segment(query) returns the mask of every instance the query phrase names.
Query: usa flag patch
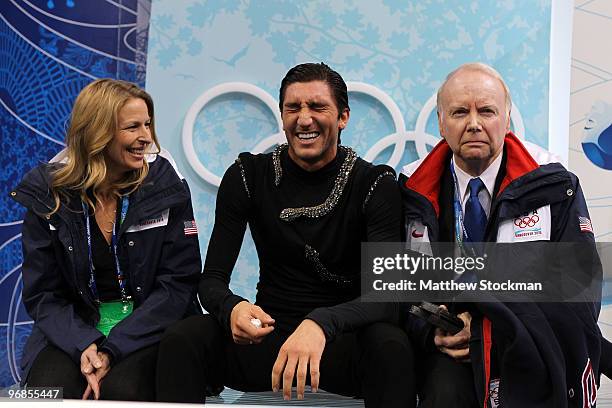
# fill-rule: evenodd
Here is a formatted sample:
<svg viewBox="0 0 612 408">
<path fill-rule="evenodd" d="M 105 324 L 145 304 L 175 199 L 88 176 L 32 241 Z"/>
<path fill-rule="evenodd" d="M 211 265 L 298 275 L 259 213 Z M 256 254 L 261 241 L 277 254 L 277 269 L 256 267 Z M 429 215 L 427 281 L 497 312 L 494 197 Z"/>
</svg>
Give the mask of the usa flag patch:
<svg viewBox="0 0 612 408">
<path fill-rule="evenodd" d="M 184 232 L 185 236 L 192 235 L 197 235 L 198 231 L 197 226 L 195 220 L 191 220 L 193 221 L 185 221 L 184 224 Z"/>
<path fill-rule="evenodd" d="M 592 225 L 590 219 L 586 217 L 578 216 L 579 222 L 579 227 L 581 232 L 589 232 L 593 233 Z"/>
</svg>

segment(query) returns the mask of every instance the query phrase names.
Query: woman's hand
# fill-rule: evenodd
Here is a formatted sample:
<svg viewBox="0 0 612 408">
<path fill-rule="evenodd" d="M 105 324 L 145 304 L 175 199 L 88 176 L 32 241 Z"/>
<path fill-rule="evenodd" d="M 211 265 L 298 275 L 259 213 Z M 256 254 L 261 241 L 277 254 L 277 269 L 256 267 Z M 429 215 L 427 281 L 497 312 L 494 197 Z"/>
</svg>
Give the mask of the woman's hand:
<svg viewBox="0 0 612 408">
<path fill-rule="evenodd" d="M 82 399 L 88 399 L 93 391 L 94 395 L 94 399 L 98 400 L 100 396 L 100 381 L 106 376 L 110 369 L 110 359 L 107 353 L 97 350 L 97 345 L 93 343 L 85 349 L 81 355 L 81 371 L 87 381 L 88 385 L 83 395 Z"/>
</svg>

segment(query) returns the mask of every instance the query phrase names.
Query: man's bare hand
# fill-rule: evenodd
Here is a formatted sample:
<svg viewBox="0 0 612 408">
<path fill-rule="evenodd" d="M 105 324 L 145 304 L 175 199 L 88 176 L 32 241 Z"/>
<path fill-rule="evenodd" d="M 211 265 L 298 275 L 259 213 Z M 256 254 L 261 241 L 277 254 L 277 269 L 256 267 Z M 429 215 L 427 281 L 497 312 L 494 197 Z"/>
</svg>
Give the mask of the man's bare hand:
<svg viewBox="0 0 612 408">
<path fill-rule="evenodd" d="M 464 312 L 457 316 L 464 322 L 464 327 L 461 331 L 454 335 L 450 335 L 446 332 L 436 327 L 434 342 L 437 348 L 442 352 L 459 361 L 469 361 L 469 348 L 471 316 L 468 312 Z M 446 309 L 445 305 L 440 307 Z"/>
<path fill-rule="evenodd" d="M 311 387 L 313 392 L 318 391 L 320 375 L 319 369 L 321 357 L 325 347 L 326 341 L 325 334 L 319 325 L 312 320 L 306 319 L 301 323 L 281 347 L 272 371 L 272 388 L 276 393 L 279 389 L 282 376 L 283 398 L 290 401 L 293 379 L 296 375 L 297 385 L 297 399 L 303 399 L 308 369 L 310 370 Z"/>
<path fill-rule="evenodd" d="M 230 325 L 233 339 L 236 344 L 246 344 L 261 343 L 264 337 L 274 330 L 274 319 L 266 313 L 258 306 L 252 304 L 246 301 L 243 301 L 235 305 L 231 312 L 230 321 Z M 258 319 L 261 323 L 261 327 L 258 327 L 251 322 L 252 319 Z"/>
</svg>

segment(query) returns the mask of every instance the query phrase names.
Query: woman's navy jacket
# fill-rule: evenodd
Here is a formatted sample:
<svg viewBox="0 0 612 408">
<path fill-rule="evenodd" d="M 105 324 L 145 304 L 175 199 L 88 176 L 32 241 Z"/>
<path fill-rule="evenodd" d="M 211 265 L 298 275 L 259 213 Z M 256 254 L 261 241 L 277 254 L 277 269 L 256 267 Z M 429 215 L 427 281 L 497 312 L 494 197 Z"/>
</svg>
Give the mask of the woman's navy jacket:
<svg viewBox="0 0 612 408">
<path fill-rule="evenodd" d="M 97 343 L 99 348 L 111 354 L 114 363 L 133 352 L 158 342 L 167 327 L 187 315 L 202 313 L 196 298 L 196 291 L 202 269 L 197 232 L 193 234 L 194 218 L 188 185 L 176 170 L 171 158 L 165 159 L 161 153 L 149 163 L 149 172 L 142 184 L 129 197 L 129 208 L 118 234 L 118 250 L 119 260 L 134 302 L 134 312 L 114 327 L 106 338 L 95 326 L 100 318 L 95 300 L 89 287 L 89 263 L 85 221 L 80 198 L 76 194 L 53 215 L 48 215 L 54 206 L 54 201 L 49 189 L 50 170 L 62 164 L 44 164 L 30 171 L 10 196 L 27 208 L 22 230 L 23 260 L 23 301 L 27 311 L 34 321 L 33 329 L 25 347 L 21 363 L 22 383 L 26 381 L 28 373 L 38 353 L 48 344 L 52 344 L 67 353 L 78 365 L 82 352 L 92 343 Z"/>
</svg>

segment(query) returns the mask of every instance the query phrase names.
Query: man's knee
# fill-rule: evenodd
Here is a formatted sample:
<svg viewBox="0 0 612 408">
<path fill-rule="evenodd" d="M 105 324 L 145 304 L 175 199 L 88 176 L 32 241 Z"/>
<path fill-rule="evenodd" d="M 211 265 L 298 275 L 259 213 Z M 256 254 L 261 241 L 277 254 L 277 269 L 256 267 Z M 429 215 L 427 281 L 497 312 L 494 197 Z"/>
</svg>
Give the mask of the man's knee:
<svg viewBox="0 0 612 408">
<path fill-rule="evenodd" d="M 361 373 L 361 392 L 368 406 L 383 407 L 409 407 L 414 406 L 416 398 L 416 391 L 414 375 L 414 355 L 411 343 L 405 332 L 398 327 L 387 323 L 376 323 L 365 328 L 359 333 L 358 338 L 362 353 L 360 373 Z"/>
<path fill-rule="evenodd" d="M 226 338 L 221 327 L 211 315 L 189 317 L 168 328 L 164 334 L 160 343 L 157 361 L 157 399 L 161 401 L 184 402 L 203 402 L 206 394 L 211 395 L 217 393 L 222 387 L 223 379 L 225 375 L 225 344 Z M 210 391 L 207 386 L 213 387 Z"/>
<path fill-rule="evenodd" d="M 442 408 L 446 407 L 465 408 L 477 408 L 478 406 L 475 393 L 472 389 L 466 389 L 458 385 L 440 382 L 439 387 L 424 395 L 419 393 L 419 408 Z"/>
<path fill-rule="evenodd" d="M 200 349 L 206 349 L 208 345 L 220 342 L 222 335 L 222 331 L 217 321 L 210 315 L 200 315 L 189 317 L 178 322 L 166 329 L 162 337 L 160 345 L 164 353 L 168 350 L 181 351 L 191 351 L 194 347 Z"/>
<path fill-rule="evenodd" d="M 414 356 L 412 345 L 406 333 L 397 326 L 387 323 L 375 323 L 363 329 L 359 335 L 360 344 L 365 353 L 374 354 L 378 357 L 386 360 L 393 359 L 398 359 L 404 362 L 407 360 L 412 361 Z"/>
<path fill-rule="evenodd" d="M 462 408 L 469 408 L 478 406 L 476 395 L 471 365 L 467 363 L 458 362 L 446 355 L 437 352 L 431 354 L 424 360 L 421 368 L 424 374 L 424 382 L 419 388 L 420 408 L 434 408 L 450 406 Z"/>
</svg>

